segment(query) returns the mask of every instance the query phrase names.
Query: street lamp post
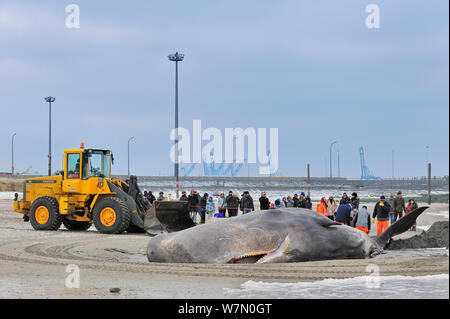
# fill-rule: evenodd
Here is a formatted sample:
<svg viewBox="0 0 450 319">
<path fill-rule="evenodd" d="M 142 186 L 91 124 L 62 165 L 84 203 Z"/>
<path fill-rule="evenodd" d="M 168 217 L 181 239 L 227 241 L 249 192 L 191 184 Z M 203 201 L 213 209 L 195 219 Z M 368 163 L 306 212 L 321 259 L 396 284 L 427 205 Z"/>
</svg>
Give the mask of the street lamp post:
<svg viewBox="0 0 450 319">
<path fill-rule="evenodd" d="M 428 205 L 431 205 L 431 165 L 429 157 L 429 154 L 430 146 L 427 145 L 425 148 L 426 148 L 426 158 L 428 174 L 428 178 L 427 182 L 428 186 Z"/>
<path fill-rule="evenodd" d="M 134 137 L 130 137 L 128 140 L 128 177 L 130 177 L 130 142 L 133 138 L 134 140 Z"/>
<path fill-rule="evenodd" d="M 51 176 L 51 103 L 55 101 L 55 97 L 49 96 L 47 97 L 45 97 L 45 101 L 49 103 L 49 146 L 48 163 L 48 176 Z"/>
<path fill-rule="evenodd" d="M 13 176 L 14 174 L 14 138 L 16 134 L 15 132 L 12 136 L 12 148 L 11 153 L 12 165 L 11 170 Z"/>
<path fill-rule="evenodd" d="M 392 149 L 392 179 L 396 178 L 395 177 L 394 170 L 394 155 L 395 151 L 396 150 Z"/>
<path fill-rule="evenodd" d="M 341 177 L 340 172 L 340 154 L 338 149 L 337 154 L 338 159 L 337 157 L 338 161 L 338 177 Z"/>
<path fill-rule="evenodd" d="M 339 141 L 333 141 L 335 142 L 331 143 L 330 148 L 330 178 L 332 178 L 332 148 L 333 144 L 337 143 Z"/>
<path fill-rule="evenodd" d="M 174 172 L 176 183 L 176 198 L 180 197 L 179 196 L 179 173 L 178 150 L 178 62 L 182 62 L 184 58 L 184 54 L 176 52 L 177 53 L 168 55 L 169 60 L 175 62 L 176 69 L 175 70 L 175 142 L 174 140 L 175 146 L 175 155 Z"/>
</svg>

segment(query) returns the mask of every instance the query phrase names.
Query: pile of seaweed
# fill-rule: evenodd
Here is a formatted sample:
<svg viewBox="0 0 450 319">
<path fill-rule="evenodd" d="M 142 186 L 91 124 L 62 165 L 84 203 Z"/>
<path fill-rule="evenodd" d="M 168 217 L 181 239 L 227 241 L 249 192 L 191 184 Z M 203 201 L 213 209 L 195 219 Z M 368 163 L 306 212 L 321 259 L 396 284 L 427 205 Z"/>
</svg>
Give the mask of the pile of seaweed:
<svg viewBox="0 0 450 319">
<path fill-rule="evenodd" d="M 418 235 L 405 239 L 391 240 L 390 244 L 385 248 L 388 249 L 394 250 L 397 249 L 407 249 L 430 248 L 436 248 L 449 247 L 449 221 L 439 221 L 434 223 L 433 223 L 431 227 L 427 230 Z"/>
</svg>

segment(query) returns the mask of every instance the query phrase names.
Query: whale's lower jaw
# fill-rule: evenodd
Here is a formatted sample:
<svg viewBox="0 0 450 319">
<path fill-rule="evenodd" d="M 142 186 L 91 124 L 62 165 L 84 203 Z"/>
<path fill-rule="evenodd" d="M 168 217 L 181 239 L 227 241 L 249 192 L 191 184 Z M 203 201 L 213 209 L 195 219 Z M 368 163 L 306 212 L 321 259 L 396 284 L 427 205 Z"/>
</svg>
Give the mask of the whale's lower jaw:
<svg viewBox="0 0 450 319">
<path fill-rule="evenodd" d="M 232 258 L 226 263 L 230 263 L 234 264 L 239 263 L 264 263 L 269 262 L 275 258 L 279 257 L 285 254 L 289 247 L 289 237 L 286 237 L 282 243 L 277 247 L 271 250 L 264 251 L 260 251 L 248 253 L 237 257 Z"/>
<path fill-rule="evenodd" d="M 270 251 L 266 252 L 256 253 L 251 253 L 236 257 L 231 258 L 230 260 L 225 263 L 229 264 L 251 264 L 258 263 L 258 261 L 265 257 Z"/>
</svg>

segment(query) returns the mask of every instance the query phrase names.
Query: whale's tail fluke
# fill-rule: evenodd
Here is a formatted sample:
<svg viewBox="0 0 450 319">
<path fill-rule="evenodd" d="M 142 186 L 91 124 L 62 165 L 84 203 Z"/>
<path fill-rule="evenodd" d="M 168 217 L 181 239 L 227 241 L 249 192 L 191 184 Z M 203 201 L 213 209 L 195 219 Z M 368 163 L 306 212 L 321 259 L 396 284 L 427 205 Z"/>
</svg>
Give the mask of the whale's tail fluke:
<svg viewBox="0 0 450 319">
<path fill-rule="evenodd" d="M 414 225 L 416 220 L 418 216 L 426 210 L 429 206 L 424 206 L 418 208 L 399 219 L 389 227 L 385 231 L 375 238 L 375 243 L 378 248 L 382 250 L 385 248 L 390 239 L 394 236 L 402 233 L 408 230 Z"/>
</svg>

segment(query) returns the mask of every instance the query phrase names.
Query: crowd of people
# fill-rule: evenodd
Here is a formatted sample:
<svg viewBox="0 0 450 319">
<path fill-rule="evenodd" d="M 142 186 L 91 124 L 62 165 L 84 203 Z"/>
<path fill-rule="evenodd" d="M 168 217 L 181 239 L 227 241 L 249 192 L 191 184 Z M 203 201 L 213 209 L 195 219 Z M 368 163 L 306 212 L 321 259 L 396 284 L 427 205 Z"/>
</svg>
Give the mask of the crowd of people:
<svg viewBox="0 0 450 319">
<path fill-rule="evenodd" d="M 377 234 L 381 234 L 391 224 L 402 218 L 403 214 L 409 213 L 419 207 L 414 199 L 409 199 L 407 206 L 400 190 L 396 196 L 391 195 L 388 201 L 385 196 L 381 196 L 379 201 L 375 205 L 373 212 L 370 214 L 366 205 L 360 205 L 360 199 L 355 191 L 350 197 L 345 192 L 337 202 L 331 194 L 328 198 L 322 197 L 314 209 L 318 213 L 323 215 L 334 221 L 350 226 L 369 234 L 372 225 L 377 219 Z M 217 204 L 212 195 L 205 193 L 202 196 L 193 188 L 188 196 L 184 190 L 179 200 L 188 202 L 192 218 L 195 221 L 197 215 L 200 215 L 200 223 L 205 223 L 207 216 L 221 218 L 238 216 L 238 210 L 245 214 L 249 213 L 255 210 L 253 199 L 248 191 L 243 192 L 240 197 L 237 193 L 230 190 L 227 196 L 223 193 L 217 196 Z M 271 202 L 264 191 L 259 198 L 260 210 L 283 208 L 302 208 L 313 210 L 312 199 L 303 192 L 290 196 L 279 198 Z M 152 203 L 156 200 L 160 201 L 167 200 L 162 191 L 157 198 L 153 195 L 151 191 L 145 191 L 144 196 Z M 411 230 L 416 230 L 415 224 Z"/>
</svg>

